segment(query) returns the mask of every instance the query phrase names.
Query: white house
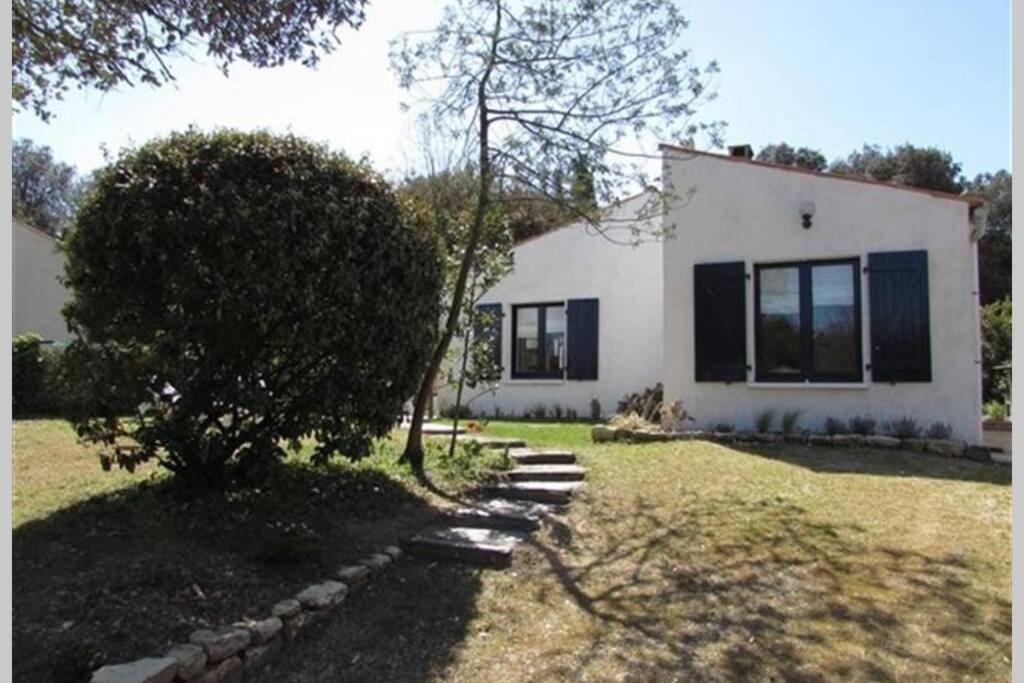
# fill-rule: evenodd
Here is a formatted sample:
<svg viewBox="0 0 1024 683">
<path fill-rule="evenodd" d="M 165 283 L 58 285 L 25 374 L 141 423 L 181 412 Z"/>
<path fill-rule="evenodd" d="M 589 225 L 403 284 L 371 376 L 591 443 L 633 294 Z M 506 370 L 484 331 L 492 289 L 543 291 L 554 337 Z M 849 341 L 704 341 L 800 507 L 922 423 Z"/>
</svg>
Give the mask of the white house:
<svg viewBox="0 0 1024 683">
<path fill-rule="evenodd" d="M 749 146 L 739 146 L 722 156 L 663 144 L 663 184 L 677 198 L 668 202 L 662 219 L 672 238 L 634 248 L 618 246 L 576 223 L 520 245 L 515 252 L 515 269 L 482 300 L 501 309 L 502 382 L 496 393 L 473 403 L 477 412 L 521 414 L 537 403 L 559 403 L 587 416 L 591 398 L 597 398 L 608 415 L 623 394 L 663 382 L 666 401 L 682 400 L 700 428 L 726 422 L 747 430 L 761 411 L 800 411 L 800 426 L 818 429 L 827 417 L 871 416 L 879 422 L 908 415 L 925 427 L 935 422 L 949 423 L 959 438 L 981 443 L 981 392 L 977 241 L 983 231 L 985 210 L 980 200 L 754 161 Z M 646 194 L 615 207 L 613 219 L 626 219 Z"/>
<path fill-rule="evenodd" d="M 70 334 L 60 311 L 70 295 L 57 278 L 63 274 L 64 258 L 58 249 L 54 238 L 18 218 L 14 218 L 14 265 L 14 320 L 13 331 L 15 335 L 31 332 L 38 333 L 46 340 L 58 342 L 70 341 Z"/>
</svg>

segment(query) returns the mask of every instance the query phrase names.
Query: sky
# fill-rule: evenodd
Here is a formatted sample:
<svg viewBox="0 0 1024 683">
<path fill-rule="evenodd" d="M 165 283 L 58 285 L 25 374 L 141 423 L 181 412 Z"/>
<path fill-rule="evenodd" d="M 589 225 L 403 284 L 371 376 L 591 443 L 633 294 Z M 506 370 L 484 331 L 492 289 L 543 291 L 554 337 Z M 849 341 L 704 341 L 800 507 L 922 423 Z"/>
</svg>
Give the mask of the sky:
<svg viewBox="0 0 1024 683">
<path fill-rule="evenodd" d="M 683 37 L 697 64 L 718 60 L 721 70 L 714 83 L 718 98 L 699 109 L 697 120 L 724 120 L 726 144 L 750 143 L 755 149 L 779 141 L 819 149 L 831 160 L 869 143 L 934 145 L 952 153 L 968 176 L 1010 167 L 1010 3 L 1006 0 L 860 0 L 854 3 L 814 0 L 677 0 L 690 25 Z M 415 158 L 411 114 L 402 112 L 401 103 L 408 100 L 388 67 L 389 41 L 401 32 L 434 28 L 443 4 L 419 0 L 369 0 L 366 23 L 357 31 L 340 31 L 341 46 L 314 70 L 298 65 L 263 70 L 236 63 L 226 76 L 201 51 L 170 62 L 178 81 L 158 89 L 144 86 L 106 93 L 74 90 L 52 108 L 56 117 L 46 124 L 28 112 L 14 115 L 14 134 L 51 147 L 56 157 L 85 171 L 104 164 L 104 148 L 111 152 L 190 125 L 288 131 L 330 144 L 354 157 L 368 155 L 380 170 L 391 173 L 407 168 Z"/>
</svg>

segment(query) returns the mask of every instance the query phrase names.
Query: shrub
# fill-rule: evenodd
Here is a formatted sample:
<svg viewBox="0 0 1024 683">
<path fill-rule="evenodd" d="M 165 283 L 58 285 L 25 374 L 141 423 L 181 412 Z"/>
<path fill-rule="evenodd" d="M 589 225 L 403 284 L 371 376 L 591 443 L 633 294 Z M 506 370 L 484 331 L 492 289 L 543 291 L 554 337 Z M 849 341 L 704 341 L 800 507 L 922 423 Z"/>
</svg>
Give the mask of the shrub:
<svg viewBox="0 0 1024 683">
<path fill-rule="evenodd" d="M 930 425 L 925 434 L 928 439 L 950 439 L 953 432 L 952 426 L 948 423 L 937 421 Z"/>
<path fill-rule="evenodd" d="M 981 308 L 982 360 L 982 372 L 983 396 L 986 401 L 1008 399 L 1010 374 L 1003 366 L 1010 363 L 1012 355 L 1012 303 L 1010 299 L 1006 299 L 994 301 Z"/>
<path fill-rule="evenodd" d="M 528 408 L 527 413 L 527 417 L 537 420 L 543 420 L 547 418 L 548 412 L 547 405 L 541 402 L 537 402 Z"/>
<path fill-rule="evenodd" d="M 571 408 L 566 408 L 566 419 L 569 421 L 578 421 L 578 413 L 575 409 Z"/>
<path fill-rule="evenodd" d="M 998 400 L 985 402 L 983 409 L 984 415 L 989 418 L 995 420 L 1005 420 L 1007 416 L 1007 411 L 1005 403 Z"/>
<path fill-rule="evenodd" d="M 830 416 L 825 419 L 824 428 L 825 433 L 831 436 L 838 434 L 847 434 L 847 429 L 846 425 L 841 419 Z"/>
<path fill-rule="evenodd" d="M 639 392 L 627 394 L 618 402 L 617 413 L 622 414 L 635 413 L 648 421 L 652 421 L 657 418 L 660 407 L 663 401 L 663 386 L 659 383 L 654 386 L 646 388 Z"/>
<path fill-rule="evenodd" d="M 901 417 L 887 421 L 884 426 L 885 432 L 890 435 L 902 439 L 919 438 L 921 434 L 921 428 L 918 424 L 915 418 L 908 416 Z"/>
<path fill-rule="evenodd" d="M 443 407 L 440 412 L 441 416 L 448 419 L 470 419 L 476 416 L 470 406 L 466 405 L 459 405 L 451 404 Z"/>
<path fill-rule="evenodd" d="M 771 431 L 775 416 L 775 411 L 772 409 L 766 409 L 757 414 L 755 421 L 755 428 L 757 432 L 764 433 Z"/>
<path fill-rule="evenodd" d="M 869 436 L 875 434 L 876 423 L 875 419 L 868 416 L 856 416 L 850 419 L 848 427 L 851 433 Z"/>
<path fill-rule="evenodd" d="M 598 422 L 601 420 L 603 413 L 602 406 L 599 400 L 595 396 L 590 403 L 590 417 L 593 422 Z"/>
<path fill-rule="evenodd" d="M 725 422 L 719 422 L 714 426 L 713 431 L 719 433 L 732 433 L 735 428 L 733 424 Z"/>
<path fill-rule="evenodd" d="M 562 420 L 564 412 L 562 405 L 558 402 L 554 402 L 551 407 L 551 414 L 554 419 L 559 421 Z"/>
<path fill-rule="evenodd" d="M 39 415 L 51 415 L 59 412 L 58 394 L 55 390 L 54 383 L 57 359 L 56 352 L 45 345 L 42 337 L 34 333 L 28 333 L 14 337 L 12 345 L 12 408 L 14 416 Z"/>
<path fill-rule="evenodd" d="M 115 464 L 129 469 L 159 455 L 160 463 L 192 484 L 219 487 L 236 471 L 283 457 L 283 446 L 311 433 L 317 437 L 313 458 L 321 463 L 337 452 L 356 459 L 368 453 L 372 439 L 388 433 L 406 398 L 415 392 L 433 340 L 440 309 L 441 272 L 437 246 L 381 179 L 366 167 L 293 136 L 223 131 L 207 134 L 192 130 L 153 141 L 127 153 L 99 173 L 66 240 L 66 279 L 73 296 L 64 311 L 76 339 L 68 349 L 88 371 L 88 402 L 69 413 L 84 438 L 109 446 L 101 456 L 105 468 Z M 110 413 L 108 400 L 114 395 L 149 401 L 128 421 Z"/>
<path fill-rule="evenodd" d="M 622 414 L 621 413 L 614 415 L 610 421 L 611 427 L 634 430 L 650 428 L 650 423 L 637 413 L 633 412 L 632 413 Z"/>
<path fill-rule="evenodd" d="M 801 411 L 797 410 L 791 410 L 784 413 L 781 420 L 781 424 L 782 432 L 787 435 L 795 433 Z"/>
</svg>

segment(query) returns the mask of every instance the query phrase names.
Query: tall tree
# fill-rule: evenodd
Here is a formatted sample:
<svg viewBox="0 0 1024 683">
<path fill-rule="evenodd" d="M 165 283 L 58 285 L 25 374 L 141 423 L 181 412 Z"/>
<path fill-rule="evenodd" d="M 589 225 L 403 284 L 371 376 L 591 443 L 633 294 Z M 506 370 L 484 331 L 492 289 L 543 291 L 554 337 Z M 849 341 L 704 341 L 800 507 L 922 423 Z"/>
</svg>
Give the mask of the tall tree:
<svg viewBox="0 0 1024 683">
<path fill-rule="evenodd" d="M 880 181 L 957 194 L 964 189 L 961 166 L 949 153 L 934 147 L 917 147 L 908 143 L 889 149 L 884 149 L 876 145 L 864 145 L 862 149 L 853 152 L 845 159 L 834 161 L 829 170 L 834 173 L 866 176 Z"/>
<path fill-rule="evenodd" d="M 56 237 L 69 227 L 83 182 L 78 179 L 75 168 L 67 164 L 57 161 L 49 147 L 34 144 L 30 139 L 21 138 L 14 141 L 12 148 L 12 201 L 14 214 L 36 227 Z"/>
<path fill-rule="evenodd" d="M 1011 297 L 1012 290 L 1012 176 L 1007 170 L 1000 170 L 994 174 L 988 173 L 977 175 L 967 188 L 967 192 L 985 198 L 989 205 L 988 224 L 986 233 L 979 243 L 979 270 L 981 302 L 987 304 Z"/>
<path fill-rule="evenodd" d="M 13 0 L 13 65 L 12 98 L 19 108 L 30 108 L 45 121 L 51 116 L 50 105 L 74 84 L 106 91 L 120 85 L 147 83 L 158 86 L 174 79 L 167 59 L 185 52 L 190 45 L 202 41 L 208 54 L 217 60 L 223 70 L 238 59 L 260 67 L 275 66 L 294 60 L 310 66 L 337 44 L 336 30 L 341 26 L 358 27 L 363 21 L 366 0 L 224 0 L 217 2 L 196 2 L 185 0 Z"/>
<path fill-rule="evenodd" d="M 687 23 L 671 0 L 646 0 L 629 4 L 613 0 L 570 0 L 561 4 L 540 0 L 461 0 L 446 8 L 437 31 L 401 37 L 393 46 L 392 63 L 404 89 L 416 89 L 437 126 L 455 140 L 470 138 L 476 150 L 477 185 L 472 213 L 439 338 L 424 372 L 403 457 L 422 473 L 422 420 L 438 374 L 458 325 L 488 216 L 494 207 L 509 200 L 501 191 L 504 187 L 528 187 L 583 219 L 592 221 L 595 229 L 611 239 L 607 225 L 598 223 L 590 207 L 578 205 L 571 194 L 553 197 L 542 180 L 546 169 L 569 168 L 578 155 L 585 155 L 593 171 L 595 198 L 604 204 L 638 185 L 646 187 L 644 135 L 663 140 L 681 140 L 706 130 L 717 143 L 717 126 L 692 123 L 697 104 L 707 97 L 708 75 L 718 71 L 715 62 L 699 69 L 679 42 Z M 625 229 L 625 240 L 636 241 L 643 233 L 658 238 L 665 230 L 660 221 L 662 198 L 653 196 L 648 214 Z"/>
<path fill-rule="evenodd" d="M 827 159 L 820 151 L 806 147 L 795 148 L 783 142 L 765 146 L 758 153 L 755 159 L 777 164 L 795 166 L 819 172 L 824 171 L 828 165 Z"/>
</svg>

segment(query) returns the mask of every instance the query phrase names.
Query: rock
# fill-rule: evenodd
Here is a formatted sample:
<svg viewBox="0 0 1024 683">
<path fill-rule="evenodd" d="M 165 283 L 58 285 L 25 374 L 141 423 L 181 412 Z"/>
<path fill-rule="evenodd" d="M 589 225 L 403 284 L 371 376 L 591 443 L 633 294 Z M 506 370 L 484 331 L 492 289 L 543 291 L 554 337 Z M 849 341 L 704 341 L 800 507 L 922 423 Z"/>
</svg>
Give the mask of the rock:
<svg viewBox="0 0 1024 683">
<path fill-rule="evenodd" d="M 174 658 L 178 663 L 177 678 L 184 680 L 190 680 L 199 676 L 205 669 L 208 658 L 203 647 L 189 643 L 175 644 L 167 653 L 166 657 Z"/>
<path fill-rule="evenodd" d="M 753 441 L 760 443 L 779 443 L 785 440 L 784 439 L 783 435 L 778 433 L 764 432 L 759 432 L 751 435 Z"/>
<path fill-rule="evenodd" d="M 243 657 L 244 661 L 244 666 L 246 674 L 252 673 L 264 667 L 280 653 L 283 648 L 284 643 L 282 638 L 275 638 L 262 645 L 251 647 L 245 650 Z"/>
<path fill-rule="evenodd" d="M 301 610 L 301 604 L 298 600 L 290 598 L 277 603 L 272 607 L 271 612 L 272 615 L 283 619 L 293 616 Z"/>
<path fill-rule="evenodd" d="M 616 432 L 613 428 L 603 425 L 597 425 L 591 428 L 591 438 L 594 443 L 600 443 L 615 441 Z"/>
<path fill-rule="evenodd" d="M 359 563 L 369 568 L 374 573 L 379 573 L 388 568 L 392 561 L 391 557 L 382 553 L 375 553 L 359 561 Z"/>
<path fill-rule="evenodd" d="M 348 587 L 349 592 L 353 592 L 365 585 L 369 578 L 371 571 L 366 565 L 352 565 L 340 568 L 336 576 Z"/>
<path fill-rule="evenodd" d="M 894 449 L 899 448 L 901 443 L 899 438 L 885 435 L 870 435 L 866 437 L 866 444 L 871 447 L 875 448 Z"/>
<path fill-rule="evenodd" d="M 1003 465 L 1012 466 L 1012 456 L 1009 454 L 999 451 L 1001 452 L 991 452 L 990 456 L 992 462 L 998 464 Z"/>
<path fill-rule="evenodd" d="M 901 447 L 907 450 L 918 452 L 925 452 L 927 449 L 927 440 L 918 438 L 905 438 L 901 440 Z"/>
<path fill-rule="evenodd" d="M 311 622 L 311 617 L 312 613 L 307 611 L 300 611 L 300 612 L 284 620 L 283 633 L 286 640 L 291 641 L 295 640 L 305 629 Z"/>
<path fill-rule="evenodd" d="M 927 439 L 927 452 L 948 457 L 963 457 L 967 445 L 961 441 L 942 439 Z"/>
<path fill-rule="evenodd" d="M 336 581 L 326 581 L 322 583 L 311 585 L 299 593 L 296 597 L 303 607 L 315 609 L 322 609 L 330 607 L 343 601 L 347 593 L 347 585 Z"/>
<path fill-rule="evenodd" d="M 617 441 L 631 441 L 633 438 L 633 430 L 626 428 L 614 428 L 614 439 Z"/>
<path fill-rule="evenodd" d="M 808 436 L 807 441 L 808 445 L 813 446 L 831 446 L 833 437 L 826 434 L 812 434 Z"/>
<path fill-rule="evenodd" d="M 226 627 L 215 631 L 207 629 L 197 630 L 190 635 L 189 641 L 194 644 L 202 646 L 205 650 L 210 663 L 216 663 L 224 660 L 247 647 L 251 641 L 251 635 L 248 629 L 239 627 Z"/>
<path fill-rule="evenodd" d="M 731 432 L 712 432 L 710 435 L 711 440 L 720 443 L 732 443 L 735 439 L 735 435 Z"/>
<path fill-rule="evenodd" d="M 832 438 L 833 445 L 839 447 L 861 447 L 865 445 L 866 440 L 865 436 L 858 434 L 835 434 Z"/>
<path fill-rule="evenodd" d="M 171 683 L 178 671 L 179 665 L 177 659 L 168 656 L 159 658 L 146 658 L 123 664 L 107 665 L 95 671 L 91 678 L 91 683 Z"/>
<path fill-rule="evenodd" d="M 275 638 L 283 627 L 282 619 L 276 616 L 272 616 L 262 620 L 242 622 L 238 625 L 249 630 L 251 635 L 251 644 L 256 646 L 261 645 Z"/>
<path fill-rule="evenodd" d="M 383 554 L 387 555 L 391 558 L 392 562 L 396 562 L 403 556 L 403 551 L 397 546 L 393 545 L 389 545 L 382 550 Z"/>
<path fill-rule="evenodd" d="M 992 461 L 992 450 L 988 447 L 976 445 L 969 445 L 964 452 L 964 457 L 973 461 L 986 463 Z"/>
<path fill-rule="evenodd" d="M 197 679 L 199 683 L 239 683 L 243 680 L 245 667 L 241 657 L 234 655 L 208 668 L 201 678 Z"/>
</svg>

